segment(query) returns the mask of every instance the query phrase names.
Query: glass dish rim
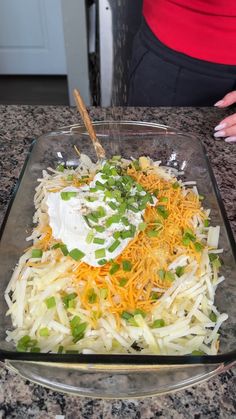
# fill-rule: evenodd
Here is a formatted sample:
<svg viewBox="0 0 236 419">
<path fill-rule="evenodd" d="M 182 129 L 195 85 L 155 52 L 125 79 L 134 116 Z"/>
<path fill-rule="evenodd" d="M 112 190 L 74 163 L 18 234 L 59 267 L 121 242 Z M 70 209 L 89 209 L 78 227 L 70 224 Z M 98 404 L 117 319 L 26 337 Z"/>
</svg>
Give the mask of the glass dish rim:
<svg viewBox="0 0 236 419">
<path fill-rule="evenodd" d="M 220 363 L 229 364 L 236 362 L 236 349 L 227 353 L 216 355 L 160 355 L 98 354 L 79 354 L 33 353 L 2 350 L 0 347 L 0 360 L 29 361 L 38 362 L 58 364 L 76 364 L 82 368 L 87 364 L 92 365 L 95 370 L 97 365 L 104 365 L 108 368 L 114 366 L 114 369 L 124 366 L 128 368 L 129 364 L 132 369 L 134 365 L 138 367 L 144 366 L 154 369 L 165 365 L 169 366 L 209 364 L 219 365 Z M 151 122 L 128 120 L 102 120 L 93 122 L 93 126 L 104 125 L 128 125 L 149 126 L 155 128 L 163 129 L 164 132 L 158 134 L 179 135 L 195 138 L 202 150 L 208 171 L 224 223 L 234 259 L 236 260 L 235 240 L 232 231 L 215 177 L 204 144 L 195 134 L 179 131 L 167 125 Z M 84 127 L 83 123 L 78 123 L 61 127 L 53 131 L 44 133 L 38 137 L 38 140 L 33 139 L 28 151 L 19 177 L 14 188 L 3 219 L 0 229 L 0 241 L 3 234 L 10 212 L 29 161 L 32 152 L 36 144 L 40 139 L 45 137 L 49 138 L 61 134 L 73 134 L 73 130 Z"/>
</svg>

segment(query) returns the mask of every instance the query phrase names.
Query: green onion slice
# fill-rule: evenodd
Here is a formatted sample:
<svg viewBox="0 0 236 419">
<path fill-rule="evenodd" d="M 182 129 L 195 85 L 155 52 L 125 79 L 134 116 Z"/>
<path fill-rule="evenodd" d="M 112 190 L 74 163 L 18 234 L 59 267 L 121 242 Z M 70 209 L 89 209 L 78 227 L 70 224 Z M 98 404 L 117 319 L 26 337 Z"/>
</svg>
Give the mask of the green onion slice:
<svg viewBox="0 0 236 419">
<path fill-rule="evenodd" d="M 44 252 L 40 249 L 33 249 L 32 252 L 31 257 L 34 258 L 41 258 L 43 253 Z"/>
<path fill-rule="evenodd" d="M 55 297 L 51 296 L 53 297 L 50 297 L 44 300 L 46 305 L 48 309 L 51 309 L 55 307 L 56 306 L 56 302 Z"/>
<path fill-rule="evenodd" d="M 128 272 L 132 270 L 132 266 L 131 262 L 127 260 L 123 260 L 122 263 L 123 270 L 126 272 Z"/>
<path fill-rule="evenodd" d="M 78 261 L 82 259 L 85 255 L 85 253 L 84 253 L 80 250 L 76 248 L 74 249 L 73 249 L 69 252 L 69 256 L 73 258 L 74 260 Z"/>
</svg>

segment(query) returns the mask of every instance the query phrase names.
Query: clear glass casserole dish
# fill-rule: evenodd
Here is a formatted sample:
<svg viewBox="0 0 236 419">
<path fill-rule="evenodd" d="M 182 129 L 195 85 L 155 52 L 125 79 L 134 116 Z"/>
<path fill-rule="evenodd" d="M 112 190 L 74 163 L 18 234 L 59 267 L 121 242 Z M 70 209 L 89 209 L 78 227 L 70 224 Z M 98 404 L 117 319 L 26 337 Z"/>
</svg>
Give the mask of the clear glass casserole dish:
<svg viewBox="0 0 236 419">
<path fill-rule="evenodd" d="M 164 393 L 186 387 L 206 379 L 233 365 L 236 359 L 236 313 L 235 298 L 236 294 L 235 269 L 235 244 L 211 168 L 204 148 L 199 140 L 191 135 L 180 133 L 166 126 L 150 123 L 125 121 L 113 122 L 94 123 L 99 140 L 105 149 L 107 157 L 120 154 L 127 158 L 147 155 L 156 160 L 162 160 L 162 164 L 184 171 L 183 179 L 196 181 L 201 194 L 205 196 L 204 206 L 211 209 L 211 217 L 213 225 L 221 225 L 220 247 L 224 248 L 222 273 L 227 279 L 217 287 L 216 304 L 219 309 L 228 313 L 229 318 L 220 328 L 220 347 L 218 355 L 211 356 L 205 355 L 164 356 L 156 355 L 112 355 L 54 354 L 17 352 L 11 343 L 6 342 L 6 330 L 11 328 L 10 318 L 5 316 L 7 308 L 4 298 L 4 292 L 10 279 L 13 269 L 26 246 L 25 240 L 32 228 L 32 219 L 34 212 L 33 200 L 37 179 L 41 177 L 42 170 L 63 163 L 69 166 L 77 166 L 78 158 L 75 152 L 74 145 L 82 152 L 90 156 L 96 162 L 96 155 L 84 127 L 80 125 L 70 126 L 43 136 L 33 143 L 32 148 L 19 180 L 17 190 L 9 206 L 1 231 L 0 259 L 1 263 L 0 282 L 1 292 L 0 315 L 0 358 L 6 360 L 6 364 L 28 379 L 56 390 L 91 397 L 120 398 L 141 397 Z"/>
</svg>

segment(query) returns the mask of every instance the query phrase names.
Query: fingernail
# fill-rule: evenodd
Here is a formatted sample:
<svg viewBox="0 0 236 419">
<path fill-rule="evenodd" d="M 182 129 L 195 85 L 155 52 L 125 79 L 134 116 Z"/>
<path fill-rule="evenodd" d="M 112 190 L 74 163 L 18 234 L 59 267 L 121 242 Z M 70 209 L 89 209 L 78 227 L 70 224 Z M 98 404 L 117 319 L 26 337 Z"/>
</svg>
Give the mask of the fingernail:
<svg viewBox="0 0 236 419">
<path fill-rule="evenodd" d="M 225 135 L 225 131 L 218 131 L 214 133 L 214 137 L 218 138 L 219 137 L 224 137 Z"/>
<path fill-rule="evenodd" d="M 226 127 L 226 123 L 223 123 L 218 125 L 213 129 L 217 131 L 222 129 Z"/>
<path fill-rule="evenodd" d="M 217 102 L 213 105 L 216 106 L 220 106 L 224 104 L 224 102 L 225 101 L 221 100 Z"/>
<path fill-rule="evenodd" d="M 231 137 L 227 137 L 225 140 L 225 142 L 231 143 L 232 142 L 236 142 L 236 136 L 229 136 Z"/>
</svg>

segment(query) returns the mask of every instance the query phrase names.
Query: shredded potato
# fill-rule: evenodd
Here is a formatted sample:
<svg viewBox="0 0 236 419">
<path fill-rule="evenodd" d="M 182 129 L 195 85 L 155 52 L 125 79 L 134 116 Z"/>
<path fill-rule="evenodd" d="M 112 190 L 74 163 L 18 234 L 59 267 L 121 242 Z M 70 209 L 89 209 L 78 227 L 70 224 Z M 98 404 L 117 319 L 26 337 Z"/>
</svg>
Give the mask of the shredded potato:
<svg viewBox="0 0 236 419">
<path fill-rule="evenodd" d="M 79 187 L 92 180 L 100 166 L 93 164 L 87 156 L 81 155 L 80 165 L 75 169 L 49 170 L 43 172 L 43 176 L 36 189 L 34 222 L 37 224 L 28 240 L 33 240 L 33 244 L 20 259 L 5 293 L 5 297 L 9 308 L 7 314 L 11 316 L 14 330 L 7 332 L 7 341 L 14 341 L 19 351 L 102 353 L 135 353 L 173 355 L 194 354 L 216 354 L 219 346 L 219 329 L 223 321 L 227 320 L 227 315 L 219 313 L 214 303 L 216 286 L 225 279 L 219 276 L 220 260 L 218 255 L 223 249 L 218 249 L 219 227 L 209 226 L 209 210 L 204 209 L 194 181 L 182 183 L 171 170 L 160 166 L 160 162 L 155 162 L 144 156 L 139 159 L 138 167 L 130 160 L 119 159 L 118 163 L 123 171 L 157 199 L 155 205 L 146 205 L 143 220 L 143 228 L 137 233 L 124 250 L 116 259 L 96 268 L 74 259 L 63 251 L 63 243 L 59 243 L 53 236 L 48 217 L 46 200 L 48 193 L 60 191 L 68 185 Z M 111 271 L 115 263 L 117 270 Z"/>
</svg>

